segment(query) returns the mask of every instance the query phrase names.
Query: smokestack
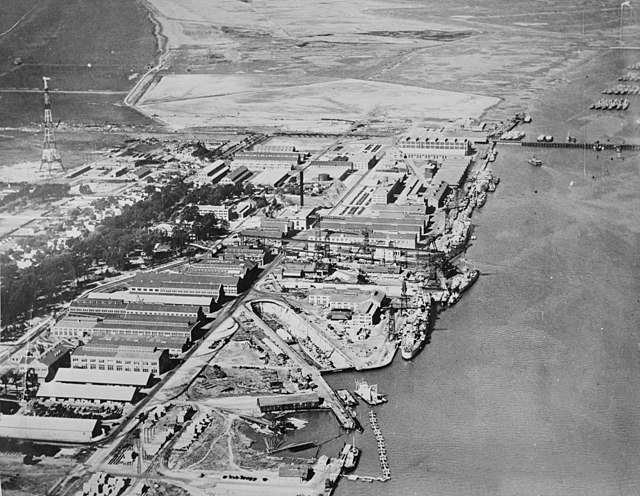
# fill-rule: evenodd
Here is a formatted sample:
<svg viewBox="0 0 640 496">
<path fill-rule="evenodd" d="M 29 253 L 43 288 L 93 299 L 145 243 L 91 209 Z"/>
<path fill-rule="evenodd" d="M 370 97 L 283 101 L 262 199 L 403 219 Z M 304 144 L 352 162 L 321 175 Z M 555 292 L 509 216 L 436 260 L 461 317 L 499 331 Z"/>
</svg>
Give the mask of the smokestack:
<svg viewBox="0 0 640 496">
<path fill-rule="evenodd" d="M 304 182 L 303 171 L 300 171 L 299 176 L 300 196 L 300 206 L 303 207 L 304 205 Z"/>
</svg>

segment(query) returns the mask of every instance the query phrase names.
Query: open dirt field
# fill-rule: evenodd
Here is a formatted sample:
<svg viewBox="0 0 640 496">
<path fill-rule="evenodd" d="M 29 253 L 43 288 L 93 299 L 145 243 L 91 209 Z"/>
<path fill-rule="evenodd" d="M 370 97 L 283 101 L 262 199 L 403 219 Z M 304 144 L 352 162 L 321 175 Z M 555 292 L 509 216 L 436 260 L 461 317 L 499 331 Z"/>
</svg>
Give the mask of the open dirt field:
<svg viewBox="0 0 640 496">
<path fill-rule="evenodd" d="M 495 98 L 376 82 L 349 80 L 314 83 L 306 85 L 281 87 L 279 78 L 272 76 L 254 76 L 221 75 L 203 76 L 176 75 L 166 77 L 139 102 L 139 107 L 176 127 L 205 126 L 274 126 L 292 129 L 312 129 L 316 131 L 333 131 L 347 129 L 351 123 L 365 118 L 380 119 L 455 119 L 461 117 L 479 117 L 485 109 L 499 101 Z"/>
<path fill-rule="evenodd" d="M 530 101 L 558 77 L 557 71 L 586 62 L 599 50 L 619 42 L 619 7 L 607 7 L 594 0 L 583 0 L 561 9 L 547 3 L 527 5 L 499 0 L 442 6 L 433 0 L 392 3 L 387 1 L 325 2 L 318 4 L 300 4 L 291 0 L 238 2 L 190 0 L 177 4 L 168 0 L 151 0 L 156 16 L 168 38 L 169 60 L 159 82 L 141 103 L 141 109 L 178 128 L 206 125 L 309 128 L 339 131 L 349 125 L 338 120 L 449 118 L 475 116 L 492 106 L 492 114 L 502 118 L 527 108 Z M 480 99 L 462 94 L 456 97 L 449 93 L 423 93 L 423 88 L 447 89 L 501 99 Z M 622 39 L 632 40 L 638 27 L 629 19 Z"/>
</svg>

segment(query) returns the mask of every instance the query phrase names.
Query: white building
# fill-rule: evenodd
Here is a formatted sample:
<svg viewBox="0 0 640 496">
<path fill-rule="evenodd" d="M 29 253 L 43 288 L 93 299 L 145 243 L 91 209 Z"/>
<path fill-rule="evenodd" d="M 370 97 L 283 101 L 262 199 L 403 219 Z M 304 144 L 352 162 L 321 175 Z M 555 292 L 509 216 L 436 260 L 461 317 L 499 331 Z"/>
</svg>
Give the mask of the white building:
<svg viewBox="0 0 640 496">
<path fill-rule="evenodd" d="M 413 129 L 398 139 L 395 144 L 399 152 L 398 158 L 423 159 L 441 160 L 449 156 L 463 156 L 470 155 L 472 151 L 470 138 L 462 137 L 458 137 L 440 132 L 436 132 L 424 129 Z"/>
<path fill-rule="evenodd" d="M 233 206 L 221 205 L 197 205 L 198 210 L 201 215 L 210 214 L 214 214 L 217 219 L 223 220 L 228 222 L 232 216 L 233 210 Z"/>
</svg>

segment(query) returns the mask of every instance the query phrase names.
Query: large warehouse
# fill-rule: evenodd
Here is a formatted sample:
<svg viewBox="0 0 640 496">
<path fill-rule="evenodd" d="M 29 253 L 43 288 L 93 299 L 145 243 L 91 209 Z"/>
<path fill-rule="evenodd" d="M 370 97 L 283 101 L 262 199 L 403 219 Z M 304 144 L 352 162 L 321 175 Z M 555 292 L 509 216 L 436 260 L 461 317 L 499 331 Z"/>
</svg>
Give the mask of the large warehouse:
<svg viewBox="0 0 640 496">
<path fill-rule="evenodd" d="M 75 443 L 87 443 L 102 434 L 100 421 L 92 419 L 80 419 L 53 417 L 43 417 L 16 415 L 0 415 L 0 438 L 6 438 Z"/>
<path fill-rule="evenodd" d="M 132 403 L 138 388 L 131 386 L 112 386 L 85 384 L 74 384 L 57 382 L 53 381 L 41 385 L 37 393 L 37 397 L 43 399 L 84 401 L 96 403 L 108 402 L 125 403 Z"/>
<path fill-rule="evenodd" d="M 145 388 L 150 384 L 152 374 L 148 372 L 134 372 L 126 371 L 104 370 L 81 369 L 75 368 L 62 368 L 57 371 L 55 378 L 55 382 L 63 383 L 80 384 L 108 385 L 119 386 L 131 386 Z"/>
</svg>

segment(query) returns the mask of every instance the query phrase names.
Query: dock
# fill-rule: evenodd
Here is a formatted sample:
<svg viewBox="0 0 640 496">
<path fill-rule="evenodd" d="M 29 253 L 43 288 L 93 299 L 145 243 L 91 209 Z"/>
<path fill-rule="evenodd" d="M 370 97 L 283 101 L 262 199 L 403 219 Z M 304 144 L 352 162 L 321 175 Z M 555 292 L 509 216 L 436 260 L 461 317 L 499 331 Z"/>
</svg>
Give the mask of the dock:
<svg viewBox="0 0 640 496">
<path fill-rule="evenodd" d="M 640 150 L 640 144 L 623 143 L 619 144 L 611 143 L 589 143 L 547 142 L 515 141 L 503 141 L 501 140 L 497 142 L 501 145 L 511 145 L 527 147 L 552 148 L 588 149 L 592 149 L 594 146 L 600 148 L 600 150 L 629 151 L 635 151 Z"/>
<path fill-rule="evenodd" d="M 390 479 L 388 478 L 386 479 L 382 477 L 363 476 L 353 474 L 347 475 L 345 476 L 349 480 L 356 481 L 371 482 L 369 483 L 376 482 L 385 482 Z"/>
<path fill-rule="evenodd" d="M 385 482 L 391 478 L 391 474 L 388 463 L 385 441 L 377 422 L 377 417 L 374 411 L 370 409 L 369 414 L 369 419 L 372 430 L 376 438 L 379 454 L 379 458 L 382 471 L 382 477 L 378 479 L 383 482 Z"/>
</svg>

